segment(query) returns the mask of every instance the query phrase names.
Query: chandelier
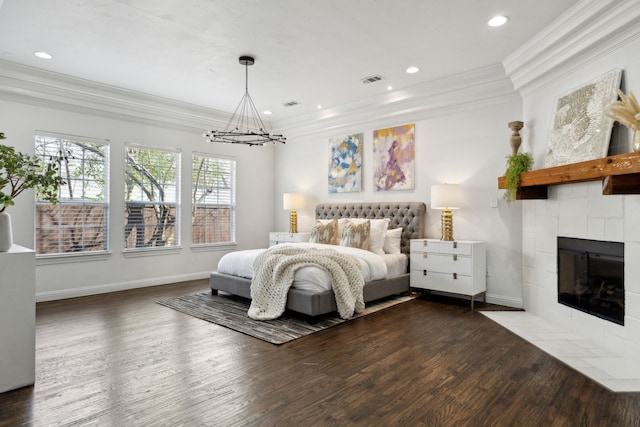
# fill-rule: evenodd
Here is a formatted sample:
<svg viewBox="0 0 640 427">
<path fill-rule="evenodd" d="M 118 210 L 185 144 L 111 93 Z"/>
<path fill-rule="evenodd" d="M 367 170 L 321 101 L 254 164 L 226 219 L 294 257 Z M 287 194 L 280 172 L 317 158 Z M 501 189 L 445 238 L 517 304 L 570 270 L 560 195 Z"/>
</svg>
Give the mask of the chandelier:
<svg viewBox="0 0 640 427">
<path fill-rule="evenodd" d="M 242 144 L 252 146 L 257 145 L 262 146 L 266 143 L 271 142 L 275 144 L 277 142 L 286 143 L 286 138 L 282 135 L 273 134 L 269 133 L 260 117 L 248 91 L 248 66 L 253 65 L 255 61 L 254 57 L 246 56 L 241 56 L 239 59 L 240 64 L 245 66 L 245 93 L 232 116 L 229 122 L 222 131 L 212 130 L 205 133 L 204 137 L 211 143 L 215 142 L 237 144 Z"/>
</svg>

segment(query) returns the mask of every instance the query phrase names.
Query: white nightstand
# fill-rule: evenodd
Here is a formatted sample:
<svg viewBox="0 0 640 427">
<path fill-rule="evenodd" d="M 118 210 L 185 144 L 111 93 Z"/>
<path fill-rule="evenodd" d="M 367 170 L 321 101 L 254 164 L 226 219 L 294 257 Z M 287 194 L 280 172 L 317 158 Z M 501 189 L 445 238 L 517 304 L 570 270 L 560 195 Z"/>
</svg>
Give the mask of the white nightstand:
<svg viewBox="0 0 640 427">
<path fill-rule="evenodd" d="M 290 232 L 269 232 L 269 247 L 281 243 L 291 243 L 308 242 L 310 238 L 310 232 L 288 233 Z"/>
<path fill-rule="evenodd" d="M 412 287 L 457 294 L 471 296 L 471 308 L 473 309 L 475 296 L 486 292 L 486 247 L 484 242 L 470 241 L 443 241 L 435 239 L 415 239 L 410 242 L 410 281 Z"/>
</svg>

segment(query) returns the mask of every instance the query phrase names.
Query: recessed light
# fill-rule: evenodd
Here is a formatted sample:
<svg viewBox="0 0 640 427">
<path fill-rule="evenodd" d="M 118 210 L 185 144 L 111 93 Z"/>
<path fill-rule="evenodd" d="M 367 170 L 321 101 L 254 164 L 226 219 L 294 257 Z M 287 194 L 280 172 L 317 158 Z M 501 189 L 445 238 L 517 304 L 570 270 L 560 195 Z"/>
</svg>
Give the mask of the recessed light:
<svg viewBox="0 0 640 427">
<path fill-rule="evenodd" d="M 387 90 L 391 91 L 389 90 L 393 90 L 393 87 L 392 86 L 388 86 L 387 89 Z"/>
<path fill-rule="evenodd" d="M 49 54 L 49 53 L 42 51 L 37 51 L 33 54 L 37 57 L 43 59 L 52 59 L 52 55 Z"/>
<path fill-rule="evenodd" d="M 320 105 L 317 105 L 318 110 L 319 109 L 322 109 L 322 105 L 318 104 Z"/>
<path fill-rule="evenodd" d="M 411 66 L 405 70 L 406 72 L 406 73 L 410 74 L 417 73 L 419 70 L 419 68 L 415 66 Z"/>
<path fill-rule="evenodd" d="M 272 113 L 273 112 L 269 110 L 265 110 L 264 112 L 263 110 L 263 114 L 267 115 L 271 115 Z"/>
<path fill-rule="evenodd" d="M 505 16 L 500 15 L 492 17 L 487 24 L 492 27 L 498 27 L 504 25 L 508 20 L 509 19 Z"/>
</svg>

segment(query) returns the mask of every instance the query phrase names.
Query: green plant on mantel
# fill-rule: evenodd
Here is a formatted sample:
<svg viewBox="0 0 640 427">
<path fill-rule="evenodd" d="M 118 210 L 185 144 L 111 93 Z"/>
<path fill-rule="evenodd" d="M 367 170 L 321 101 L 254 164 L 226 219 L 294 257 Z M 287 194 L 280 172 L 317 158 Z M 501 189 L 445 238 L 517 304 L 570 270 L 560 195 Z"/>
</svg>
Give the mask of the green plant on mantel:
<svg viewBox="0 0 640 427">
<path fill-rule="evenodd" d="M 27 189 L 36 189 L 39 198 L 55 204 L 58 200 L 57 196 L 58 188 L 66 182 L 59 176 L 59 159 L 44 163 L 36 156 L 32 156 L 18 152 L 12 147 L 0 143 L 0 213 L 8 207 L 14 205 L 14 199 Z M 6 139 L 4 133 L 0 132 L 0 140 Z"/>
<path fill-rule="evenodd" d="M 504 194 L 504 198 L 509 204 L 516 199 L 516 193 L 519 186 L 521 173 L 531 170 L 534 162 L 532 155 L 529 153 L 519 153 L 511 156 L 507 156 L 507 168 L 505 172 L 505 183 L 506 191 Z"/>
</svg>

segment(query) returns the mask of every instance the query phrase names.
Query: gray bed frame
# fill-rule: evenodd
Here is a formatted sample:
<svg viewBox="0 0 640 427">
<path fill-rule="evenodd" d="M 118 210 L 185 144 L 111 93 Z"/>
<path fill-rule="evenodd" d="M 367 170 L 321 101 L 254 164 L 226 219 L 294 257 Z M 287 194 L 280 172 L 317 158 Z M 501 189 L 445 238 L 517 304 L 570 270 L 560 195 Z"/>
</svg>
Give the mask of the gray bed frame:
<svg viewBox="0 0 640 427">
<path fill-rule="evenodd" d="M 373 203 L 327 203 L 317 205 L 315 211 L 316 219 L 364 218 L 375 219 L 391 218 L 389 229 L 402 227 L 403 231 L 401 235 L 401 251 L 408 255 L 410 251 L 410 239 L 423 238 L 423 233 L 426 211 L 426 205 L 421 202 L 375 202 Z M 317 292 L 292 288 L 288 291 L 286 309 L 312 316 L 316 316 L 337 311 L 334 294 L 332 290 Z M 363 291 L 365 303 L 392 295 L 405 293 L 410 291 L 409 275 L 408 270 L 405 274 L 366 283 Z M 213 272 L 210 277 L 211 292 L 215 296 L 219 291 L 251 299 L 250 292 L 251 279 Z"/>
</svg>

